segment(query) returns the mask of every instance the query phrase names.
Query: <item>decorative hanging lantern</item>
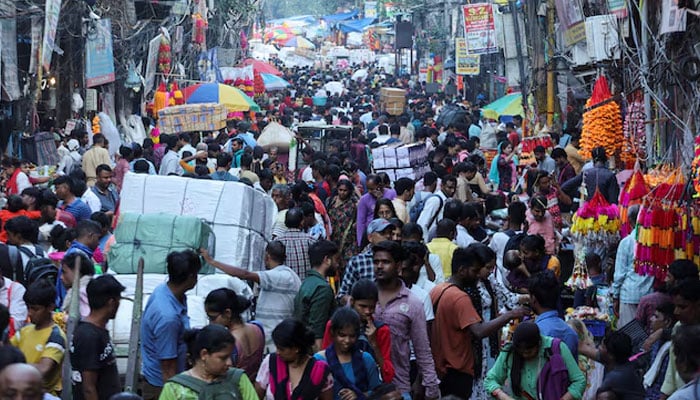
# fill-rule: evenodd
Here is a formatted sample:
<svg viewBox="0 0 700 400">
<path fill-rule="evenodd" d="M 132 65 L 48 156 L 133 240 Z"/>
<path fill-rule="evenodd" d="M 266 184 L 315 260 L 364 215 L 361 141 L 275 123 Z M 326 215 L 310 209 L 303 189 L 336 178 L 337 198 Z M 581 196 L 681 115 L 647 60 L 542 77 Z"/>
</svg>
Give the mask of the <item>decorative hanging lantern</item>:
<svg viewBox="0 0 700 400">
<path fill-rule="evenodd" d="M 171 69 L 172 56 L 171 55 L 171 47 L 169 38 L 166 37 L 166 35 L 162 35 L 158 52 L 158 70 L 162 73 L 166 75 L 170 73 Z"/>
</svg>

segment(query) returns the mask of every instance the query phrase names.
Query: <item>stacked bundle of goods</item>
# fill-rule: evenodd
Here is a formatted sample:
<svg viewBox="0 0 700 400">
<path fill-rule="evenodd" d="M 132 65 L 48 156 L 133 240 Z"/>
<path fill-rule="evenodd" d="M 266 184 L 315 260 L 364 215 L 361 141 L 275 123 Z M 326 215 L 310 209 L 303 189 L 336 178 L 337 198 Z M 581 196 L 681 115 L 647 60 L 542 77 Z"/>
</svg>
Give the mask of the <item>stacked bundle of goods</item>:
<svg viewBox="0 0 700 400">
<path fill-rule="evenodd" d="M 402 89 L 390 88 L 385 88 L 380 89 L 380 100 L 382 109 L 391 115 L 400 115 L 404 112 L 405 108 L 406 100 L 406 91 Z"/>
<path fill-rule="evenodd" d="M 638 170 L 637 169 L 626 183 L 620 195 L 619 203 L 620 207 L 621 231 L 620 233 L 622 238 L 626 237 L 634 228 L 636 221 L 629 221 L 627 214 L 629 207 L 642 204 L 643 198 L 649 193 L 649 189 L 644 179 L 644 175 Z"/>
<path fill-rule="evenodd" d="M 430 171 L 428 163 L 428 153 L 425 144 L 399 145 L 388 145 L 376 148 L 372 150 L 373 166 L 376 171 L 386 172 L 392 180 L 407 177 L 416 180 L 420 180 L 426 172 Z"/>
<path fill-rule="evenodd" d="M 684 193 L 685 180 L 680 169 L 676 169 L 666 180 L 655 188 L 645 198 L 638 219 L 637 245 L 635 251 L 634 263 L 636 272 L 642 275 L 651 275 L 660 280 L 665 280 L 668 266 L 676 257 L 676 249 L 683 248 L 683 233 L 682 229 L 683 223 L 683 210 L 680 203 Z"/>
<path fill-rule="evenodd" d="M 619 241 L 620 225 L 619 210 L 615 204 L 609 204 L 601 193 L 597 189 L 592 198 L 581 206 L 577 211 L 572 220 L 571 231 L 575 246 L 575 259 L 574 270 L 566 285 L 573 288 L 582 289 L 592 286 L 588 275 L 585 260 L 585 254 L 591 250 L 599 254 L 604 254 L 607 248 Z"/>
<path fill-rule="evenodd" d="M 618 154 L 621 148 L 623 142 L 622 127 L 622 120 L 619 106 L 614 100 L 610 92 L 606 78 L 602 76 L 596 81 L 591 98 L 586 103 L 587 110 L 583 115 L 583 127 L 580 142 L 583 157 L 590 158 L 590 153 L 595 147 L 602 146 L 606 149 L 607 156 L 611 158 Z"/>
</svg>

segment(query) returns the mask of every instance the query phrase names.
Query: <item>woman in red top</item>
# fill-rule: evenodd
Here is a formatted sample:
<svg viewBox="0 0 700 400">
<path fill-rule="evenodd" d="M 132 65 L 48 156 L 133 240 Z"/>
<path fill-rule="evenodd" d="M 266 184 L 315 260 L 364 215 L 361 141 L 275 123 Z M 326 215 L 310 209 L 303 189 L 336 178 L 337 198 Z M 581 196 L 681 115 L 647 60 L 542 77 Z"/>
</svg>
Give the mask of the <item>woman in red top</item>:
<svg viewBox="0 0 700 400">
<path fill-rule="evenodd" d="M 388 325 L 374 319 L 374 314 L 378 298 L 378 290 L 376 285 L 373 281 L 366 279 L 361 279 L 352 286 L 350 305 L 360 316 L 362 324 L 361 334 L 359 336 L 356 343 L 362 350 L 370 353 L 378 364 L 383 382 L 392 382 L 395 372 L 390 353 L 391 351 L 391 333 Z M 330 329 L 330 320 L 326 326 L 322 345 L 323 349 L 327 348 L 333 341 Z"/>
</svg>

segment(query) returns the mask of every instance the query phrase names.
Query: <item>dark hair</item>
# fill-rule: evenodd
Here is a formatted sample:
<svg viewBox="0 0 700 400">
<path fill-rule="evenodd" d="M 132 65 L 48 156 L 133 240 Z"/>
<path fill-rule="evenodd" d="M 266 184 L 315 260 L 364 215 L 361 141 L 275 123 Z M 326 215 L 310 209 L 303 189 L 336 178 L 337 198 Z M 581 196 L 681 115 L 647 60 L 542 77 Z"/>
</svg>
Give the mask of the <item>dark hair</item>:
<svg viewBox="0 0 700 400">
<path fill-rule="evenodd" d="M 251 300 L 239 295 L 231 289 L 227 288 L 220 288 L 212 291 L 208 294 L 204 302 L 206 310 L 211 310 L 217 312 L 222 313 L 227 309 L 231 310 L 232 318 L 235 319 L 241 320 L 240 314 L 250 308 L 252 304 Z"/>
<path fill-rule="evenodd" d="M 545 254 L 545 241 L 543 237 L 537 233 L 533 235 L 525 235 L 520 242 L 519 247 L 525 249 L 529 251 L 536 251 L 543 255 Z"/>
<path fill-rule="evenodd" d="M 351 294 L 350 294 L 353 300 L 371 300 L 378 301 L 378 289 L 375 282 L 369 279 L 361 279 L 355 283 L 352 287 Z"/>
<path fill-rule="evenodd" d="M 456 199 L 450 199 L 449 201 L 445 202 L 443 210 L 443 219 L 449 219 L 456 222 L 461 220 L 460 216 L 462 212 L 462 207 L 463 203 Z"/>
<path fill-rule="evenodd" d="M 526 210 L 527 208 L 524 202 L 516 201 L 511 203 L 508 207 L 508 217 L 510 222 L 515 225 L 521 225 L 525 222 L 526 218 Z"/>
<path fill-rule="evenodd" d="M 253 159 L 252 155 L 248 154 L 249 153 L 244 153 L 240 158 L 240 166 L 243 167 L 250 168 L 252 164 Z"/>
<path fill-rule="evenodd" d="M 451 266 L 453 275 L 458 274 L 461 269 L 478 267 L 480 270 L 488 263 L 496 259 L 496 255 L 494 251 L 486 245 L 482 243 L 473 243 L 465 248 L 459 248 L 454 251 Z"/>
<path fill-rule="evenodd" d="M 276 262 L 282 264 L 286 261 L 286 248 L 283 242 L 275 240 L 268 243 L 266 247 L 266 253 Z"/>
<path fill-rule="evenodd" d="M 558 148 L 554 148 L 551 153 L 551 157 L 554 159 L 561 158 L 567 158 L 567 154 L 565 150 L 561 148 L 557 147 Z"/>
<path fill-rule="evenodd" d="M 680 260 L 675 260 L 670 264 L 668 268 L 668 273 L 672 275 L 676 281 L 681 281 L 687 279 L 698 279 L 698 269 L 697 265 L 693 262 L 689 260 Z"/>
<path fill-rule="evenodd" d="M 415 183 L 413 179 L 406 177 L 402 177 L 395 181 L 394 186 L 395 192 L 396 190 L 397 195 L 402 195 L 406 192 L 409 191 L 415 187 Z"/>
<path fill-rule="evenodd" d="M 542 308 L 552 310 L 557 309 L 560 292 L 560 286 L 558 280 L 555 275 L 551 270 L 547 269 L 532 276 L 531 276 L 528 282 L 528 290 L 530 295 L 534 297 Z"/>
<path fill-rule="evenodd" d="M 54 285 L 49 281 L 45 279 L 40 279 L 40 280 L 33 282 L 27 289 L 23 297 L 23 299 L 27 306 L 37 305 L 38 306 L 51 307 L 55 306 L 56 296 L 56 290 Z"/>
<path fill-rule="evenodd" d="M 146 160 L 141 159 L 135 161 L 134 164 L 133 168 L 135 173 L 148 173 L 150 166 Z"/>
<path fill-rule="evenodd" d="M 404 261 L 407 257 L 402 247 L 398 242 L 386 240 L 374 245 L 372 248 L 373 253 L 375 254 L 379 252 L 388 252 L 391 256 L 394 261 L 398 263 Z"/>
<path fill-rule="evenodd" d="M 91 220 L 83 220 L 78 222 L 75 228 L 77 232 L 78 238 L 86 237 L 92 234 L 96 235 L 101 236 L 102 232 L 102 226 L 98 222 Z"/>
<path fill-rule="evenodd" d="M 347 190 L 351 193 L 350 194 L 351 197 L 354 191 L 354 184 L 349 180 L 345 179 L 341 179 L 340 181 L 339 179 L 337 186 L 345 186 L 346 190 Z"/>
<path fill-rule="evenodd" d="M 220 168 L 224 168 L 230 164 L 232 163 L 232 156 L 229 154 L 225 152 L 221 152 L 217 157 L 217 167 Z"/>
<path fill-rule="evenodd" d="M 455 234 L 456 228 L 456 223 L 450 219 L 444 218 L 438 222 L 436 230 L 436 236 L 439 238 L 449 238 L 450 236 Z"/>
<path fill-rule="evenodd" d="M 113 275 L 105 274 L 92 279 L 88 284 L 86 289 L 88 298 L 88 302 L 91 310 L 98 310 L 106 306 L 110 299 L 117 299 L 121 297 L 121 293 L 126 289 Z"/>
<path fill-rule="evenodd" d="M 522 371 L 525 365 L 526 360 L 520 355 L 518 350 L 523 349 L 530 349 L 541 344 L 541 339 L 539 327 L 533 322 L 528 321 L 520 323 L 513 333 L 512 346 L 508 357 L 512 357 L 512 362 L 510 375 L 511 385 L 514 395 L 521 396 L 523 390 L 522 385 Z"/>
<path fill-rule="evenodd" d="M 676 365 L 683 365 L 685 370 L 694 372 L 700 369 L 700 346 L 697 345 L 697 341 L 700 336 L 700 325 L 696 324 L 684 324 L 679 326 L 673 337 L 673 350 L 676 357 Z"/>
<path fill-rule="evenodd" d="M 697 302 L 700 298 L 700 280 L 694 279 L 687 279 L 682 281 L 672 288 L 670 294 L 673 296 L 678 296 L 690 302 Z"/>
<path fill-rule="evenodd" d="M 377 185 L 381 185 L 383 183 L 382 182 L 381 178 L 377 175 L 373 174 L 370 174 L 366 176 L 365 183 L 367 184 L 370 182 L 372 182 Z"/>
<path fill-rule="evenodd" d="M 608 159 L 605 148 L 601 146 L 597 146 L 599 147 L 595 147 L 591 152 L 591 155 L 594 162 L 607 162 Z"/>
<path fill-rule="evenodd" d="M 6 367 L 10 365 L 22 363 L 26 363 L 26 358 L 22 352 L 22 351 L 15 347 L 10 345 L 0 346 L 0 372 Z"/>
<path fill-rule="evenodd" d="M 95 222 L 99 224 L 102 229 L 109 229 L 111 225 L 111 219 L 106 213 L 101 211 L 96 211 L 98 212 L 94 212 L 90 217 L 90 220 Z"/>
<path fill-rule="evenodd" d="M 546 211 L 547 209 L 547 205 L 548 203 L 546 197 L 539 195 L 534 195 L 530 200 L 530 207 L 531 209 L 535 208 L 539 208 Z"/>
<path fill-rule="evenodd" d="M 103 172 L 112 172 L 112 168 L 108 165 L 104 164 L 101 164 L 96 167 L 96 174 L 98 177 L 100 173 Z"/>
<path fill-rule="evenodd" d="M 410 255 L 415 256 L 421 260 L 423 260 L 429 252 L 427 246 L 422 243 L 418 242 L 403 242 L 402 245 L 405 251 Z"/>
<path fill-rule="evenodd" d="M 669 301 L 668 301 L 658 305 L 655 310 L 661 313 L 666 319 L 671 321 L 675 321 L 674 309 L 675 307 L 673 303 Z"/>
<path fill-rule="evenodd" d="M 471 203 L 464 203 L 461 208 L 460 218 L 461 220 L 468 219 L 472 219 L 479 218 L 479 213 L 475 205 Z"/>
<path fill-rule="evenodd" d="M 285 224 L 287 228 L 292 229 L 298 229 L 301 227 L 304 215 L 303 210 L 297 207 L 298 208 L 293 208 L 288 210 L 285 216 Z"/>
<path fill-rule="evenodd" d="M 66 266 L 69 270 L 74 270 L 75 266 L 76 259 L 80 259 L 80 276 L 84 276 L 88 275 L 91 276 L 95 275 L 95 271 L 94 264 L 87 255 L 80 251 L 75 251 L 67 255 L 61 260 L 61 264 Z"/>
<path fill-rule="evenodd" d="M 42 207 L 49 206 L 53 208 L 56 208 L 59 201 L 54 192 L 48 189 L 46 189 L 41 192 L 40 202 L 39 206 Z"/>
<path fill-rule="evenodd" d="M 304 201 L 299 204 L 299 207 L 302 211 L 304 217 L 315 216 L 315 208 L 312 202 Z"/>
<path fill-rule="evenodd" d="M 622 364 L 626 363 L 633 353 L 632 340 L 628 335 L 620 331 L 614 331 L 605 337 L 604 343 L 608 353 L 613 359 L 616 364 Z"/>
<path fill-rule="evenodd" d="M 423 183 L 425 187 L 430 186 L 436 183 L 438 178 L 437 174 L 433 173 L 435 172 L 430 171 L 430 172 L 425 173 L 423 177 Z"/>
<path fill-rule="evenodd" d="M 294 318 L 287 318 L 277 325 L 272 332 L 272 338 L 276 347 L 281 348 L 297 348 L 301 354 L 313 355 L 313 347 L 315 340 L 313 332 L 309 331 L 304 323 Z"/>
<path fill-rule="evenodd" d="M 442 179 L 442 183 L 443 187 L 447 182 L 452 182 L 456 184 L 457 181 L 455 176 L 453 175 L 445 175 Z"/>
<path fill-rule="evenodd" d="M 601 262 L 601 258 L 598 254 L 593 251 L 590 251 L 585 254 L 585 260 L 586 266 L 589 271 L 594 271 L 601 272 L 602 270 Z"/>
<path fill-rule="evenodd" d="M 5 231 L 19 234 L 23 239 L 32 243 L 37 243 L 38 239 L 38 224 L 32 220 L 25 216 L 20 216 L 9 219 L 5 224 Z"/>
<path fill-rule="evenodd" d="M 381 400 L 382 397 L 393 392 L 397 390 L 396 385 L 389 383 L 383 383 L 373 389 L 371 393 L 367 396 L 366 400 Z"/>
<path fill-rule="evenodd" d="M 361 326 L 360 316 L 358 314 L 353 308 L 349 307 L 339 307 L 333 314 L 330 321 L 330 328 L 332 335 L 337 333 L 344 328 L 348 327 L 352 327 L 355 331 L 356 336 L 359 335 Z"/>
<path fill-rule="evenodd" d="M 320 240 L 315 242 L 309 246 L 309 258 L 311 267 L 316 267 L 320 266 L 323 262 L 324 258 L 333 256 L 339 252 L 339 248 L 334 242 L 326 240 Z"/>
<path fill-rule="evenodd" d="M 193 365 L 200 357 L 201 351 L 206 350 L 209 354 L 218 352 L 230 346 L 235 346 L 235 338 L 225 327 L 215 324 L 209 324 L 200 329 L 192 329 L 185 332 L 182 338 L 186 344 L 190 361 Z"/>
<path fill-rule="evenodd" d="M 404 239 L 413 237 L 418 238 L 422 240 L 423 236 L 423 231 L 421 226 L 413 222 L 409 222 L 403 226 L 401 234 Z"/>
<path fill-rule="evenodd" d="M 381 198 L 377 200 L 376 201 L 374 209 L 374 214 L 373 218 L 375 219 L 380 218 L 378 214 L 379 210 L 382 205 L 389 207 L 391 211 L 393 216 L 396 216 L 396 211 L 394 206 L 391 200 L 385 198 Z"/>
<path fill-rule="evenodd" d="M 22 197 L 18 195 L 12 195 L 8 197 L 6 206 L 7 210 L 14 213 L 19 211 L 25 208 Z"/>
<path fill-rule="evenodd" d="M 169 253 L 166 259 L 169 281 L 175 284 L 183 283 L 192 276 L 197 274 L 201 268 L 201 261 L 199 256 L 193 251 L 188 249 L 180 252 L 176 251 Z"/>
</svg>

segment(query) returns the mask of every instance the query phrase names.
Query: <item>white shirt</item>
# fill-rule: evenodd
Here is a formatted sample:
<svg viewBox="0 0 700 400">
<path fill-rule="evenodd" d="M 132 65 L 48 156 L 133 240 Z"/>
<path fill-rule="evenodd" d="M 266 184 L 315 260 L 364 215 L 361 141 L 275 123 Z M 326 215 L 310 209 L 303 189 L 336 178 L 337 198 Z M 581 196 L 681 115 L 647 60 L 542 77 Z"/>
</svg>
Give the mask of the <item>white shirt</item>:
<svg viewBox="0 0 700 400">
<path fill-rule="evenodd" d="M 302 180 L 305 182 L 315 182 L 315 180 L 313 176 L 313 172 L 311 167 L 309 166 L 307 166 L 302 173 Z"/>
<path fill-rule="evenodd" d="M 430 297 L 429 292 L 422 288 L 416 284 L 412 286 L 409 290 L 420 299 L 424 306 L 424 310 L 427 322 L 431 321 L 435 319 L 432 301 Z"/>
<path fill-rule="evenodd" d="M 444 282 L 444 274 L 442 268 L 442 264 L 440 258 L 437 254 L 429 254 L 429 263 L 435 274 L 435 281 L 429 281 L 425 265 L 420 269 L 419 276 L 418 280 L 416 284 L 429 293 L 437 284 Z"/>
<path fill-rule="evenodd" d="M 512 237 L 504 232 L 496 232 L 492 237 L 489 246 L 496 254 L 496 264 L 497 268 L 495 272 L 496 272 L 501 283 L 507 286 L 506 277 L 509 272 L 503 265 L 503 259 L 505 247 L 508 241 Z M 522 231 L 516 231 L 515 234 L 522 233 Z"/>
<path fill-rule="evenodd" d="M 191 144 L 187 143 L 178 151 L 178 155 L 181 160 L 183 157 L 183 153 L 186 152 L 190 152 L 192 156 L 196 154 L 196 150 Z"/>
<path fill-rule="evenodd" d="M 101 201 L 94 192 L 90 188 L 81 196 L 81 200 L 87 204 L 90 207 L 92 214 L 101 210 Z"/>
<path fill-rule="evenodd" d="M 447 201 L 447 198 L 443 192 L 440 191 L 435 193 L 437 196 L 433 196 L 425 200 L 423 209 L 417 221 L 418 225 L 420 225 L 423 230 L 424 243 L 429 243 L 429 233 L 432 228 L 437 226 L 437 222 L 443 219 L 444 206 Z"/>
<path fill-rule="evenodd" d="M 470 235 L 465 227 L 459 224 L 457 226 L 457 235 L 454 241 L 455 244 L 461 248 L 466 248 L 471 244 L 476 242 L 474 238 Z"/>
<path fill-rule="evenodd" d="M 277 325 L 285 319 L 294 316 L 294 301 L 301 285 L 301 281 L 298 275 L 292 269 L 285 265 L 280 265 L 272 269 L 258 272 L 260 280 L 260 293 L 257 301 L 256 312 L 256 319 L 262 323 L 265 332 L 267 349 L 271 352 L 275 351 L 275 346 L 272 340 L 272 332 Z"/>
<path fill-rule="evenodd" d="M 32 187 L 32 185 L 28 177 L 24 172 L 21 172 L 17 175 L 16 180 L 18 190 L 18 194 L 21 194 L 25 188 L 26 189 Z"/>
<path fill-rule="evenodd" d="M 181 175 L 183 171 L 179 163 L 180 159 L 177 153 L 172 150 L 168 150 L 162 158 L 159 174 L 160 175 L 166 176 L 172 173 L 177 173 L 175 174 Z"/>
<path fill-rule="evenodd" d="M 0 303 L 9 309 L 10 316 L 13 318 L 15 326 L 15 330 L 18 331 L 23 327 L 28 315 L 27 307 L 23 299 L 23 297 L 26 291 L 24 286 L 5 277 L 3 277 L 3 285 L 0 289 Z"/>
</svg>

